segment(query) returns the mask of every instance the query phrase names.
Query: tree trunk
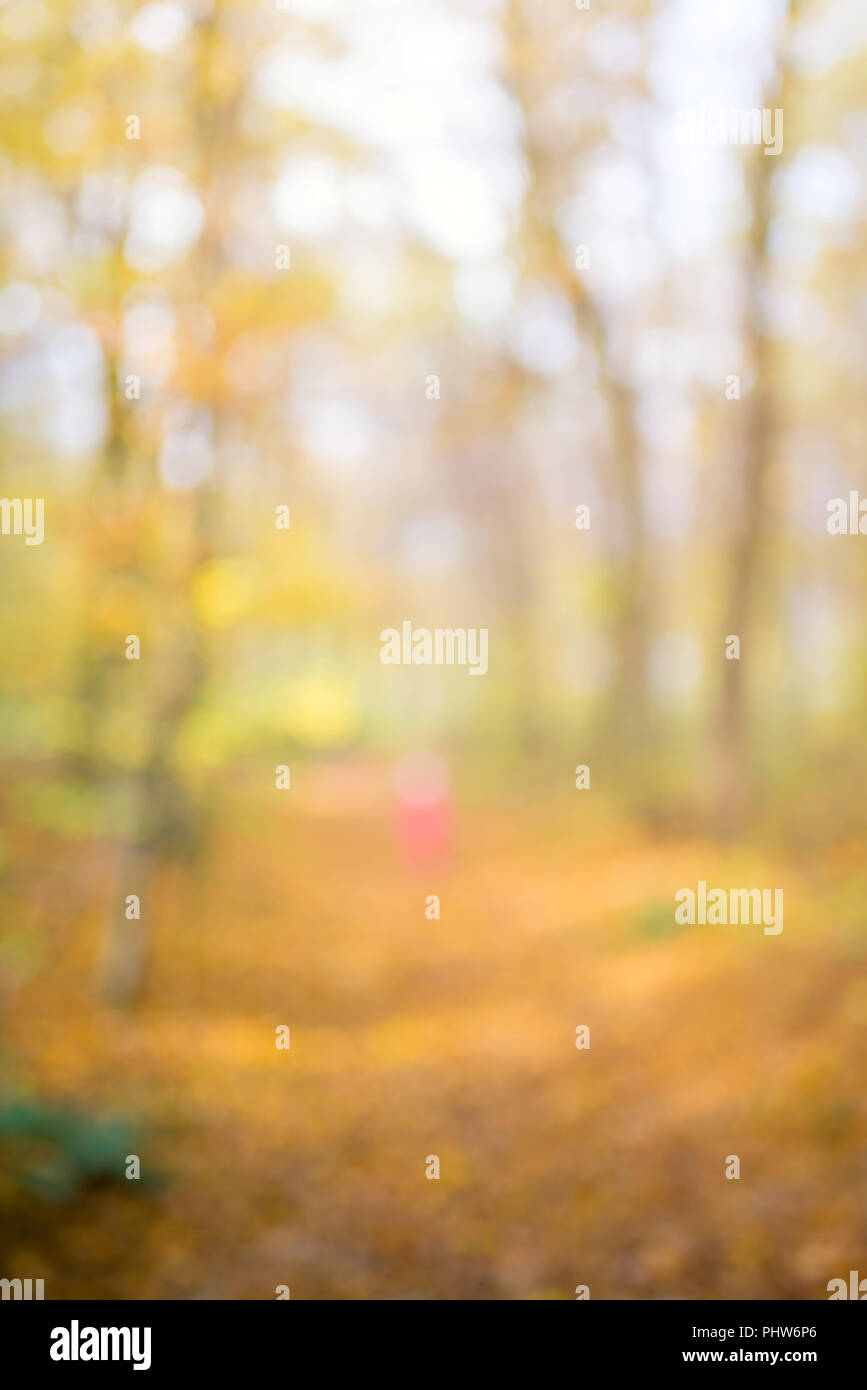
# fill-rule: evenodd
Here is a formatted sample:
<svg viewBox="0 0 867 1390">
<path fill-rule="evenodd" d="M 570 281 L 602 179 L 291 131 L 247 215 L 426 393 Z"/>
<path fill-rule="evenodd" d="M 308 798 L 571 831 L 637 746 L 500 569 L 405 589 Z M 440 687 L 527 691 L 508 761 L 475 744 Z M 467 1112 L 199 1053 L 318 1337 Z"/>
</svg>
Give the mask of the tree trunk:
<svg viewBox="0 0 867 1390">
<path fill-rule="evenodd" d="M 775 426 L 772 375 L 774 354 L 762 320 L 762 298 L 767 279 L 769 229 L 771 221 L 771 180 L 785 154 L 770 158 L 759 145 L 753 154 L 752 183 L 753 219 L 746 290 L 746 344 L 755 369 L 755 382 L 747 400 L 739 491 L 740 516 L 733 539 L 723 638 L 734 635 L 740 640 L 740 659 L 725 659 L 722 639 L 717 650 L 723 667 L 711 751 L 711 830 L 726 837 L 738 830 L 749 810 L 753 798 L 748 715 L 749 675 L 756 658 L 757 608 L 766 557 L 767 512 Z M 774 102 L 785 111 L 792 89 L 791 71 L 783 63 L 779 93 Z M 796 17 L 797 3 L 788 8 L 787 31 Z"/>
</svg>

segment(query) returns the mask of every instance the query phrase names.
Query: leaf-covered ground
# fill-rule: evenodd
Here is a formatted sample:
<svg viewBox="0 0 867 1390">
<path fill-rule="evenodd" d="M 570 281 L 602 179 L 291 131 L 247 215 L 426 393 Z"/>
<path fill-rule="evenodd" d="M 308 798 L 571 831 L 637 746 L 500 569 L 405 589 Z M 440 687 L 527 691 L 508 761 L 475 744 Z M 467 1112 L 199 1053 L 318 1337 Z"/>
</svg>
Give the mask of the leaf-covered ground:
<svg viewBox="0 0 867 1390">
<path fill-rule="evenodd" d="M 37 847 L 51 868 L 33 899 L 41 958 L 12 996 L 2 1040 L 19 1092 L 55 1113 L 53 1138 L 0 1133 L 5 1272 L 45 1278 L 48 1298 L 273 1298 L 280 1283 L 297 1299 L 565 1299 L 586 1283 L 593 1298 L 824 1298 L 826 1282 L 866 1263 L 864 1066 L 867 992 L 863 944 L 863 869 L 844 847 L 801 864 L 611 828 L 595 832 L 583 819 L 503 810 L 463 814 L 453 867 L 413 871 L 400 860 L 389 816 L 260 817 L 223 835 L 202 871 L 164 870 L 145 911 L 155 942 L 144 1002 L 127 1012 L 96 1002 L 92 983 L 103 915 L 93 906 L 98 870 L 69 849 Z M 784 933 L 766 938 L 758 927 L 675 927 L 672 894 L 702 877 L 718 883 L 785 887 Z M 125 1153 L 141 1155 L 142 1182 L 122 1178 Z M 425 896 L 440 893 L 441 919 L 425 918 Z M 291 1026 L 291 1050 L 274 1047 L 278 1024 Z M 425 1179 L 426 1156 L 439 1155 L 441 1180 Z M 577 1025 L 590 1026 L 590 1050 L 575 1050 Z M 739 1155 L 741 1180 L 725 1179 L 726 1157 Z M 60 1111 L 74 1138 L 56 1138 Z"/>
</svg>

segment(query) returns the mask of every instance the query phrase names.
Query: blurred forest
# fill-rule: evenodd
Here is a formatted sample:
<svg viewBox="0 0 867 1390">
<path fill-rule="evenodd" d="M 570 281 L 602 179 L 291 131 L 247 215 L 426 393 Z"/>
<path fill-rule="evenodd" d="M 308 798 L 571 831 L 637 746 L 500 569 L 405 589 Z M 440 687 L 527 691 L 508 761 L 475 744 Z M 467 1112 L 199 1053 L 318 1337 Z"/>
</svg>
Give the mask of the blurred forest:
<svg viewBox="0 0 867 1390">
<path fill-rule="evenodd" d="M 302 1298 L 571 1298 L 580 1282 L 607 1298 L 824 1298 L 827 1280 L 864 1265 L 867 826 L 867 540 L 828 534 L 828 501 L 865 491 L 867 28 L 855 0 L 614 0 L 583 11 L 564 0 L 0 0 L 0 433 L 4 498 L 45 498 L 45 543 L 0 534 L 0 883 L 0 1276 L 45 1277 L 47 1298 L 271 1298 L 280 1283 Z M 700 879 L 785 887 L 784 933 L 674 926 L 673 892 Z M 489 629 L 490 669 L 382 666 L 379 631 L 402 623 Z M 782 110 L 783 149 L 683 140 L 680 112 Z M 726 1154 L 741 1155 L 742 1181 L 723 1180 Z M 128 1154 L 141 1156 L 141 1181 L 124 1177 Z M 424 1180 L 430 1153 L 443 1162 L 440 1182 Z"/>
</svg>

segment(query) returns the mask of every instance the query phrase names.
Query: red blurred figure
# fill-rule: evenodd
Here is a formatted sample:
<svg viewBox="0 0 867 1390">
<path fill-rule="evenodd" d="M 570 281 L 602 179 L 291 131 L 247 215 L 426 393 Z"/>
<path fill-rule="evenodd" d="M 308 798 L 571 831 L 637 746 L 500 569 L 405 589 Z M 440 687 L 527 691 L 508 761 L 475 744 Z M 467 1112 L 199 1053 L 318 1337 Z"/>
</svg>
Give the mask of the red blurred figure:
<svg viewBox="0 0 867 1390">
<path fill-rule="evenodd" d="M 397 835 L 407 862 L 415 868 L 446 868 L 451 861 L 454 823 L 454 805 L 448 768 L 440 758 L 427 754 L 413 754 L 402 759 L 393 773 L 393 784 L 396 800 Z"/>
</svg>

